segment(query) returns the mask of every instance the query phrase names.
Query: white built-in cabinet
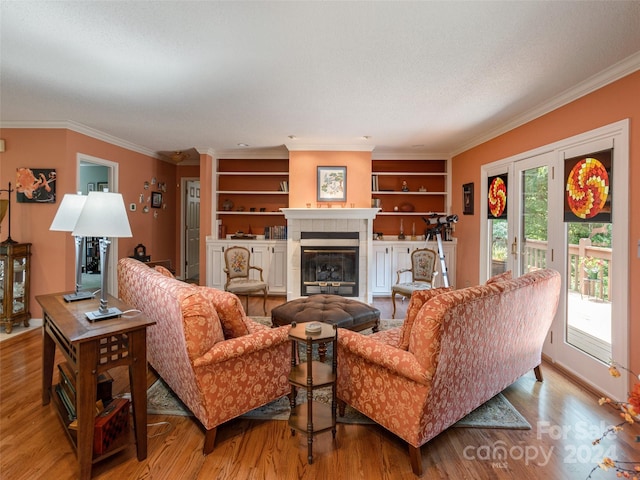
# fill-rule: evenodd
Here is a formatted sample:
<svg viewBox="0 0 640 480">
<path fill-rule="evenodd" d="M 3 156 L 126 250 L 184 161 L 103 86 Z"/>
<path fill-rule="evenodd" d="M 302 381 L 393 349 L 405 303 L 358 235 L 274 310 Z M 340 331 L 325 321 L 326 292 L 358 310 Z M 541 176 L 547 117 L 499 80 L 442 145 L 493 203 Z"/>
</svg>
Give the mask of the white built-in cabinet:
<svg viewBox="0 0 640 480">
<path fill-rule="evenodd" d="M 217 240 L 207 239 L 206 253 L 207 263 L 207 286 L 223 290 L 226 281 L 224 254 L 225 249 L 232 246 L 244 246 L 251 252 L 251 265 L 263 268 L 263 279 L 268 282 L 270 294 L 286 294 L 287 278 L 287 248 L 285 240 L 271 240 L 267 241 L 255 240 L 244 241 L 236 240 Z M 250 276 L 259 280 L 259 272 L 251 270 Z"/>
<path fill-rule="evenodd" d="M 373 257 L 373 278 L 372 295 L 377 296 L 387 296 L 391 294 L 391 288 L 397 281 L 397 270 L 411 267 L 411 251 L 420 248 L 429 248 L 435 251 L 437 255 L 436 271 L 438 272 L 435 282 L 436 287 L 444 286 L 443 282 L 442 267 L 438 252 L 438 245 L 436 241 L 432 241 L 382 240 L 374 240 L 372 249 Z M 443 242 L 443 252 L 450 286 L 456 287 L 455 279 L 456 263 L 456 238 L 451 241 Z M 410 281 L 410 273 L 403 273 L 400 281 Z"/>
</svg>

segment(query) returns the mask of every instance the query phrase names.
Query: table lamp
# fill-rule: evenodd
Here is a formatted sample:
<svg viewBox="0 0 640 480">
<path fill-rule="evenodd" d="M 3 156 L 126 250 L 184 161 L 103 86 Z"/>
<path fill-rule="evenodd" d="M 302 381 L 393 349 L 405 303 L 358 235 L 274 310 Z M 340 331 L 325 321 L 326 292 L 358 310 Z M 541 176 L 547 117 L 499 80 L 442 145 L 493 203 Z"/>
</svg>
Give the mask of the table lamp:
<svg viewBox="0 0 640 480">
<path fill-rule="evenodd" d="M 87 197 L 78 192 L 78 194 L 65 194 L 57 211 L 49 230 L 54 231 L 60 231 L 73 232 Z M 67 294 L 63 296 L 64 300 L 68 302 L 83 300 L 93 298 L 94 294 L 88 291 L 80 291 L 82 280 L 82 255 L 84 240 L 83 236 L 75 236 L 75 245 L 76 261 L 75 265 L 76 269 L 75 292 L 71 294 Z"/>
<path fill-rule="evenodd" d="M 101 295 L 99 310 L 86 313 L 87 318 L 91 321 L 98 321 L 120 316 L 123 312 L 114 307 L 108 308 L 107 303 L 108 252 L 111 241 L 107 238 L 128 237 L 133 237 L 122 195 L 118 193 L 98 192 L 89 193 L 73 231 L 71 235 L 86 237 L 100 237 L 99 247 L 100 251 L 101 283 Z"/>
</svg>

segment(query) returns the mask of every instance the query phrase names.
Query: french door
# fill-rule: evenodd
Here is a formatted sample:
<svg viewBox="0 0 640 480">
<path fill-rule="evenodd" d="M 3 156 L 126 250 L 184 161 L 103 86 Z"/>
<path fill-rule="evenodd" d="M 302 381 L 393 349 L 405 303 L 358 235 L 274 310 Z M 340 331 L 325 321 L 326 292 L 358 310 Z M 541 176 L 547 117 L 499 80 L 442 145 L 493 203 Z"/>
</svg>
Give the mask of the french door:
<svg viewBox="0 0 640 480">
<path fill-rule="evenodd" d="M 629 385 L 611 377 L 606 366 L 610 358 L 628 365 L 628 320 L 627 299 L 628 231 L 628 124 L 624 121 L 483 167 L 482 195 L 488 200 L 491 190 L 488 181 L 500 177 L 506 182 L 506 216 L 492 217 L 488 201 L 482 203 L 481 260 L 481 279 L 510 269 L 515 277 L 538 268 L 553 268 L 562 274 L 562 288 L 557 314 L 543 348 L 544 355 L 612 398 L 624 399 Z M 611 222 L 565 221 L 566 160 L 612 148 L 611 189 L 613 194 Z"/>
</svg>

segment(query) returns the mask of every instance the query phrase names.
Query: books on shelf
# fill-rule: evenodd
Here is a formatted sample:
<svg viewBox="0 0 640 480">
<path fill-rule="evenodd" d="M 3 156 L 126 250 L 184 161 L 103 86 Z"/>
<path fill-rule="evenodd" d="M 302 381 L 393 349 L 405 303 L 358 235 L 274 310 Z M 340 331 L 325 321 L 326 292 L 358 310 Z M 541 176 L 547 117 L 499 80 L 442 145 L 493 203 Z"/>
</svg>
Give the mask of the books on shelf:
<svg viewBox="0 0 640 480">
<path fill-rule="evenodd" d="M 378 175 L 372 175 L 372 179 L 371 190 L 374 191 L 374 192 L 379 190 L 378 179 Z"/>
<path fill-rule="evenodd" d="M 288 181 L 285 180 L 280 182 L 280 190 L 283 192 L 288 192 Z"/>
<path fill-rule="evenodd" d="M 265 240 L 269 239 L 276 240 L 287 240 L 287 226 L 270 226 L 272 227 L 267 226 L 264 230 Z"/>
</svg>

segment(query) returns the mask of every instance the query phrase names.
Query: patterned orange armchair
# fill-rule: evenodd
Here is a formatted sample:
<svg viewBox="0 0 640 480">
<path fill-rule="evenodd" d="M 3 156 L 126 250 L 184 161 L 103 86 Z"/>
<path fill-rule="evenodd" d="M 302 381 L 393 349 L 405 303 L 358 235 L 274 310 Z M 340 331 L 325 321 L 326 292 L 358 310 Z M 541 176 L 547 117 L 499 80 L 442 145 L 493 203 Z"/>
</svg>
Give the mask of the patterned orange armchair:
<svg viewBox="0 0 640 480">
<path fill-rule="evenodd" d="M 147 361 L 202 424 L 206 431 L 203 451 L 206 455 L 214 449 L 217 427 L 227 421 L 288 394 L 290 390 L 289 382 L 291 346 L 288 336 L 289 327 L 271 328 L 255 322 L 247 317 L 237 296 L 225 291 L 188 284 L 161 273 L 134 259 L 124 258 L 118 264 L 119 296 L 123 301 L 140 310 L 157 324 L 147 330 Z"/>
</svg>

